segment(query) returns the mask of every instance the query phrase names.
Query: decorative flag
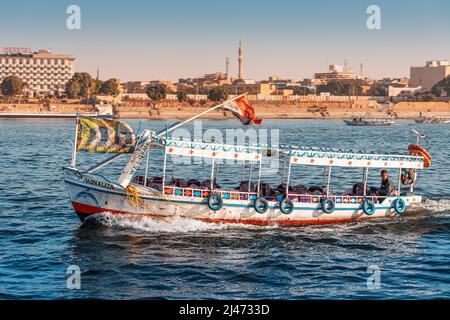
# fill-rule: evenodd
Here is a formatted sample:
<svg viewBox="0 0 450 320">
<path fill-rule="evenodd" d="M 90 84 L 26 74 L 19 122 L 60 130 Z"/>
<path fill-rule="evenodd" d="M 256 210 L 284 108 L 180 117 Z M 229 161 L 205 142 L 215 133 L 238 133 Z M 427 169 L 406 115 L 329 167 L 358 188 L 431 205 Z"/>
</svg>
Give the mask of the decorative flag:
<svg viewBox="0 0 450 320">
<path fill-rule="evenodd" d="M 79 117 L 78 120 L 77 150 L 81 151 L 103 153 L 129 153 L 133 152 L 134 146 L 136 141 L 136 137 L 129 125 L 121 121 L 104 119 L 89 117 Z"/>
<path fill-rule="evenodd" d="M 240 120 L 243 125 L 247 125 L 252 124 L 260 125 L 263 120 L 256 118 L 255 111 L 246 98 L 243 96 L 231 101 L 224 104 L 222 108 L 230 111 Z"/>
</svg>

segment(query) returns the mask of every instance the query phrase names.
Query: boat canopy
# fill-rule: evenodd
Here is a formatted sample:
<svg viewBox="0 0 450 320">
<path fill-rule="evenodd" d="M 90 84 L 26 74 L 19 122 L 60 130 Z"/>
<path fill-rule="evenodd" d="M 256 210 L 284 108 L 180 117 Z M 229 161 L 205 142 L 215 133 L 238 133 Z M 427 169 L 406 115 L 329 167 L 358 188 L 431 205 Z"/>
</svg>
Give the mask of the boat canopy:
<svg viewBox="0 0 450 320">
<path fill-rule="evenodd" d="M 313 165 L 324 166 L 355 167 L 392 168 L 404 168 L 423 169 L 424 161 L 422 157 L 407 155 L 366 154 L 368 153 L 340 150 L 334 150 L 318 148 L 303 147 L 285 152 L 289 155 L 291 164 Z"/>
<path fill-rule="evenodd" d="M 241 146 L 181 140 L 168 139 L 164 141 L 166 155 L 167 154 L 177 155 L 181 156 L 239 160 L 244 161 L 262 161 L 263 156 L 278 154 L 282 156 L 288 157 L 291 164 L 312 165 L 319 166 L 356 167 L 388 168 L 423 169 L 424 165 L 424 161 L 422 157 L 410 155 L 392 155 L 368 153 L 343 149 L 335 149 L 315 147 L 309 147 L 287 146 L 283 145 L 277 146 Z"/>
<path fill-rule="evenodd" d="M 178 140 L 168 139 L 164 141 L 165 151 L 166 154 L 190 157 L 198 157 L 216 159 L 227 159 L 243 161 L 261 161 L 263 149 L 260 147 L 240 146 L 192 141 Z"/>
</svg>

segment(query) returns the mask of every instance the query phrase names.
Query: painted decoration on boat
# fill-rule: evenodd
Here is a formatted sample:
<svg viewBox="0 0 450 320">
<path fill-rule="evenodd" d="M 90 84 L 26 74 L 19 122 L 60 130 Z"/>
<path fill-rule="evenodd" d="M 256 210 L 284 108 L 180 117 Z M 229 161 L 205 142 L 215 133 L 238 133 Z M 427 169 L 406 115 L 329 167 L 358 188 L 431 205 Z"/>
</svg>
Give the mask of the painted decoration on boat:
<svg viewBox="0 0 450 320">
<path fill-rule="evenodd" d="M 424 158 L 422 157 L 410 155 L 389 155 L 377 154 L 355 153 L 345 153 L 330 151 L 320 151 L 312 150 L 294 149 L 287 153 L 290 157 L 290 163 L 293 164 L 307 165 L 326 166 L 357 167 L 388 168 L 406 168 L 423 169 L 424 165 Z"/>
<path fill-rule="evenodd" d="M 175 155 L 189 157 L 196 157 L 216 159 L 224 159 L 244 161 L 262 161 L 262 155 L 260 149 L 249 147 L 238 147 L 227 145 L 212 144 L 200 142 L 187 142 L 171 140 L 166 141 L 165 151 L 167 155 Z"/>
<path fill-rule="evenodd" d="M 78 151 L 94 152 L 99 153 L 132 153 L 136 141 L 136 137 L 129 125 L 122 121 L 96 118 L 90 117 L 79 117 L 78 121 L 77 148 Z"/>
</svg>

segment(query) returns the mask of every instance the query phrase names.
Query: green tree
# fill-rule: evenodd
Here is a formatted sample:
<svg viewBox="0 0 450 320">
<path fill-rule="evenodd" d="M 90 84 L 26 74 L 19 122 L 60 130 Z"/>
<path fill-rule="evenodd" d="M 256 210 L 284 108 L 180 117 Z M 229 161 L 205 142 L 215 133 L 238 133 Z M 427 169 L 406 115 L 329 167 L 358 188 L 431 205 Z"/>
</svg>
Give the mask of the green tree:
<svg viewBox="0 0 450 320">
<path fill-rule="evenodd" d="M 177 98 L 180 103 L 184 102 L 185 101 L 186 101 L 187 96 L 185 92 L 178 92 L 177 94 Z"/>
<path fill-rule="evenodd" d="M 100 93 L 108 95 L 117 96 L 120 92 L 119 86 L 120 86 L 119 82 L 118 80 L 113 78 L 113 79 L 106 80 L 102 85 L 100 91 Z"/>
<path fill-rule="evenodd" d="M 163 99 L 165 99 L 167 92 L 167 88 L 165 85 L 161 84 L 155 84 L 157 85 L 152 85 L 147 87 L 146 91 L 147 95 L 151 100 L 155 101 L 159 101 Z"/>
<path fill-rule="evenodd" d="M 92 80 L 91 76 L 88 73 L 85 72 L 81 73 L 75 73 L 71 79 L 66 83 L 66 93 L 69 97 L 74 98 L 82 97 L 87 98 L 91 95 L 93 91 Z M 78 92 L 77 93 L 76 90 L 69 91 L 74 88 L 78 88 Z M 76 82 L 76 85 L 72 84 Z"/>
<path fill-rule="evenodd" d="M 329 92 L 332 95 L 340 96 L 345 95 L 361 95 L 363 89 L 359 82 L 355 80 L 351 80 L 349 81 L 344 81 L 346 82 L 338 81 L 331 81 L 329 82 L 325 85 L 319 85 L 317 88 L 317 93 L 325 92 Z"/>
<path fill-rule="evenodd" d="M 7 97 L 11 97 L 22 94 L 23 89 L 24 85 L 22 81 L 19 77 L 15 76 L 9 76 L 4 78 L 0 85 L 2 94 Z"/>
<path fill-rule="evenodd" d="M 66 84 L 66 86 L 65 91 L 68 98 L 73 99 L 78 98 L 80 95 L 80 86 L 78 82 L 71 79 Z"/>
<path fill-rule="evenodd" d="M 319 94 L 323 92 L 328 92 L 332 95 L 341 95 L 343 91 L 343 87 L 341 83 L 342 82 L 335 81 L 331 81 L 324 85 L 319 85 L 316 90 L 318 94 Z"/>
<path fill-rule="evenodd" d="M 210 100 L 216 102 L 227 99 L 227 95 L 224 89 L 220 87 L 216 87 L 210 90 L 209 91 L 207 97 Z"/>
<path fill-rule="evenodd" d="M 307 87 L 299 87 L 297 86 L 293 88 L 293 94 L 296 95 L 307 95 L 312 93 L 312 91 Z"/>
<path fill-rule="evenodd" d="M 358 96 L 362 94 L 363 89 L 359 82 L 353 80 L 345 83 L 344 83 L 342 92 L 340 93 L 343 95 Z"/>
<path fill-rule="evenodd" d="M 103 85 L 104 82 L 101 80 L 93 79 L 91 85 L 91 92 L 94 94 L 99 94 L 101 93 L 101 89 Z"/>
<path fill-rule="evenodd" d="M 431 93 L 438 97 L 441 97 L 443 92 L 448 98 L 450 95 L 450 76 L 447 76 L 447 77 L 443 79 L 433 86 L 431 90 Z"/>
<path fill-rule="evenodd" d="M 371 96 L 387 96 L 388 94 L 387 89 L 385 85 L 381 83 L 374 83 L 368 91 L 367 94 Z"/>
</svg>

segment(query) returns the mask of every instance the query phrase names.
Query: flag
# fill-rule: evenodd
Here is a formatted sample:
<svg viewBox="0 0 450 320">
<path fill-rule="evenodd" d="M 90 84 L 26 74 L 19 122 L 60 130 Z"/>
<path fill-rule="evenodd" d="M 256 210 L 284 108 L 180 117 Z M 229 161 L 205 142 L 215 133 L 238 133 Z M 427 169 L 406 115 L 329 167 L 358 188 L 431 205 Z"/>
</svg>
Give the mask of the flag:
<svg viewBox="0 0 450 320">
<path fill-rule="evenodd" d="M 223 109 L 231 111 L 241 122 L 243 125 L 247 125 L 252 124 L 260 125 L 263 120 L 256 118 L 255 111 L 246 98 L 243 96 L 236 99 L 226 103 L 222 107 Z"/>
<path fill-rule="evenodd" d="M 122 121 L 103 119 L 91 117 L 81 117 L 77 119 L 78 123 L 77 148 L 78 151 L 105 153 L 129 153 L 133 152 L 134 146 L 136 141 L 136 137 L 129 125 Z"/>
</svg>

